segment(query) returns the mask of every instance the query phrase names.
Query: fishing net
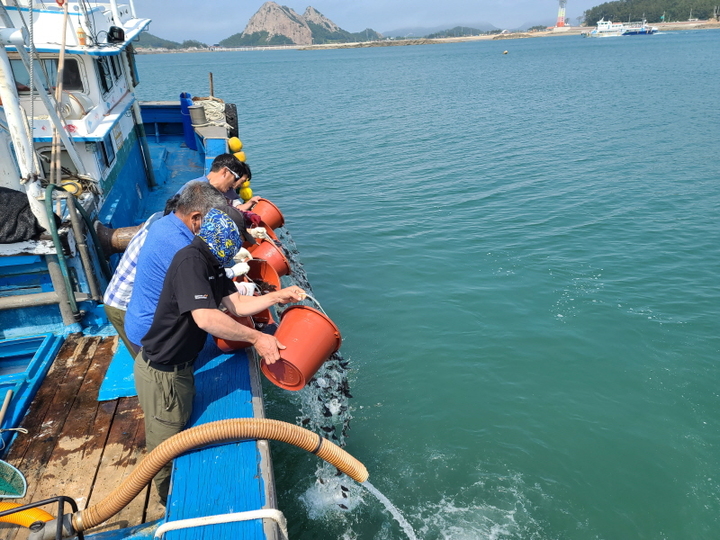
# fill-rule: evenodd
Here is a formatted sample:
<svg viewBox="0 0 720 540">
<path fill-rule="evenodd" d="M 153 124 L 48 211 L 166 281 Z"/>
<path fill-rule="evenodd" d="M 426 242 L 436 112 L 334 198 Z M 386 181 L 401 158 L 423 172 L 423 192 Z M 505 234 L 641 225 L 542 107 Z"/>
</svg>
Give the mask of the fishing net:
<svg viewBox="0 0 720 540">
<path fill-rule="evenodd" d="M 0 460 L 0 498 L 21 498 L 25 495 L 27 488 L 26 480 L 23 474 L 17 469 L 15 467 L 4 461 Z"/>
</svg>

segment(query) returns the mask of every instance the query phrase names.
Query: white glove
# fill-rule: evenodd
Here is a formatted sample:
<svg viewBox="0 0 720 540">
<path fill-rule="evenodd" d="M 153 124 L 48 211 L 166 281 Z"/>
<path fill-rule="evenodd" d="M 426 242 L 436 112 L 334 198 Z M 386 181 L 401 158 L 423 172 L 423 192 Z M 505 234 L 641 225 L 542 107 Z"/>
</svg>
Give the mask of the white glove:
<svg viewBox="0 0 720 540">
<path fill-rule="evenodd" d="M 234 261 L 239 262 L 246 262 L 249 260 L 253 259 L 253 258 L 249 251 L 245 248 L 240 247 L 240 249 L 234 257 Z"/>
<path fill-rule="evenodd" d="M 253 296 L 255 292 L 256 287 L 256 283 L 242 282 L 235 282 L 235 285 L 240 295 L 249 296 Z"/>
<path fill-rule="evenodd" d="M 256 228 L 249 229 L 250 234 L 256 239 L 270 239 L 269 235 L 267 233 L 265 228 L 263 227 L 254 227 Z"/>
<path fill-rule="evenodd" d="M 249 272 L 250 268 L 248 264 L 244 262 L 236 263 L 232 268 L 225 268 L 225 272 L 227 277 L 231 279 L 245 274 Z"/>
</svg>

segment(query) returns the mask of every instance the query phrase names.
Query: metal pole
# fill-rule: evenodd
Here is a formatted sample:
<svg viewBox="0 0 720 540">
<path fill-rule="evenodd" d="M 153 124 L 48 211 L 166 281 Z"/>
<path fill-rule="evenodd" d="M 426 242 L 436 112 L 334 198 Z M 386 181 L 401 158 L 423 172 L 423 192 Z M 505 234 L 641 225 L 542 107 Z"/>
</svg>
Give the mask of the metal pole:
<svg viewBox="0 0 720 540">
<path fill-rule="evenodd" d="M 56 88 L 55 98 L 57 105 L 61 104 L 63 85 L 65 56 L 69 2 L 65 1 L 63 5 L 63 26 L 60 52 L 58 60 L 58 67 L 56 79 Z M 53 132 L 53 137 L 51 153 L 51 164 L 50 183 L 60 184 L 61 179 L 61 152 L 57 126 L 55 126 Z"/>
<path fill-rule="evenodd" d="M 134 95 L 132 108 L 135 121 L 137 135 L 139 139 L 141 152 L 148 181 L 148 186 L 152 188 L 158 185 L 155 177 L 151 159 L 150 149 L 147 141 L 147 137 L 143 121 L 140 107 Z M 131 66 L 127 55 L 133 54 L 129 48 L 124 53 L 120 55 L 126 75 L 128 90 L 134 94 L 135 88 L 132 83 Z"/>
<path fill-rule="evenodd" d="M 57 255 L 45 255 L 49 274 L 56 294 L 58 298 L 57 300 L 64 325 L 72 325 L 77 322 L 67 299 L 68 294 L 59 264 Z M 74 294 L 71 290 L 69 294 Z"/>
<path fill-rule="evenodd" d="M 213 74 L 211 71 L 209 74 L 209 78 L 210 96 L 213 97 L 214 97 L 214 89 Z"/>
<path fill-rule="evenodd" d="M 83 266 L 87 277 L 88 283 L 93 300 L 98 302 L 102 302 L 102 297 L 96 277 L 93 271 L 92 261 L 90 257 L 89 250 L 75 206 L 75 198 L 71 193 L 65 196 L 72 228 L 76 238 L 76 242 L 81 258 L 81 262 Z"/>
</svg>

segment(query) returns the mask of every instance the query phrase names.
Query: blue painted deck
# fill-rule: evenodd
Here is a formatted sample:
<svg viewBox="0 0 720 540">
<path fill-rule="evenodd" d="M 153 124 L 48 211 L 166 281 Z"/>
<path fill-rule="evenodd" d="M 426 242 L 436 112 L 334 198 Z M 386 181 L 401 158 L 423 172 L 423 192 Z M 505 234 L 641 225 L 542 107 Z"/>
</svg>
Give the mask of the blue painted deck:
<svg viewBox="0 0 720 540">
<path fill-rule="evenodd" d="M 168 521 L 204 516 L 261 509 L 265 503 L 264 488 L 260 467 L 261 457 L 255 440 L 207 448 L 175 459 L 171 491 L 168 501 L 167 514 Z M 197 393 L 190 425 L 194 426 L 227 418 L 253 417 L 252 391 L 248 356 L 241 351 L 231 355 L 222 353 L 210 339 L 207 344 L 196 364 L 196 383 Z M 237 540 L 265 538 L 261 521 L 257 521 L 209 526 L 168 533 L 167 538 L 171 540 L 232 538 Z"/>
<path fill-rule="evenodd" d="M 206 448 L 180 457 L 173 463 L 173 476 L 166 516 L 167 521 L 259 509 L 275 505 L 272 496 L 271 473 L 266 442 L 247 441 Z M 142 166 L 139 144 L 132 144 L 132 164 L 118 173 L 118 179 L 101 213 L 101 219 L 116 227 L 140 222 L 148 215 L 163 208 L 166 200 L 186 182 L 203 175 L 215 155 L 226 151 L 225 140 L 209 140 L 207 147 L 199 146 L 201 151 L 190 150 L 184 143 L 179 108 L 165 105 L 143 111 L 157 186 L 148 192 L 143 185 L 138 187 L 128 175 Z M 196 395 L 191 426 L 228 418 L 254 417 L 262 414 L 258 372 L 244 352 L 224 354 L 209 340 L 196 364 Z M 15 395 L 3 424 L 5 428 L 18 426 L 65 339 L 54 329 L 45 334 L 0 341 L 0 404 L 9 388 Z M 131 356 L 120 342 L 101 387 L 98 402 L 135 395 Z M 262 521 L 256 521 L 218 525 L 166 533 L 168 539 L 201 538 L 251 540 L 267 538 Z M 93 535 L 98 538 L 152 538 L 153 527 L 143 526 Z M 94 309 L 87 316 L 93 322 L 84 328 L 86 335 L 107 335 L 109 327 L 100 309 Z M 47 279 L 28 275 L 16 274 L 34 288 L 48 288 Z M 26 267 L 38 262 L 34 259 L 18 259 Z M 13 433 L 4 433 L 3 441 L 8 444 Z M 27 331 L 28 321 L 19 320 Z M 6 337 L 4 329 L 0 327 L 0 337 Z M 17 276 L 8 270 L 9 280 Z"/>
<path fill-rule="evenodd" d="M 266 488 L 260 466 L 263 458 L 256 441 L 247 441 L 208 448 L 190 453 L 175 460 L 166 516 L 167 521 L 259 509 L 274 502 L 265 501 Z M 189 427 L 223 419 L 255 416 L 249 359 L 243 351 L 232 354 L 221 353 L 210 337 L 196 364 L 196 394 L 193 413 Z M 188 181 L 204 175 L 215 155 L 226 151 L 225 141 L 210 141 L 204 153 L 191 150 L 184 145 L 182 133 L 168 124 L 179 111 L 163 105 L 142 109 L 158 186 L 148 194 L 146 202 L 147 214 L 163 209 L 166 200 Z M 266 538 L 261 520 L 210 526 L 170 532 L 164 536 L 170 540 L 211 538 L 216 539 L 253 540 Z M 135 394 L 132 376 L 132 357 L 120 343 L 102 386 L 99 399 L 113 399 L 118 396 Z"/>
</svg>

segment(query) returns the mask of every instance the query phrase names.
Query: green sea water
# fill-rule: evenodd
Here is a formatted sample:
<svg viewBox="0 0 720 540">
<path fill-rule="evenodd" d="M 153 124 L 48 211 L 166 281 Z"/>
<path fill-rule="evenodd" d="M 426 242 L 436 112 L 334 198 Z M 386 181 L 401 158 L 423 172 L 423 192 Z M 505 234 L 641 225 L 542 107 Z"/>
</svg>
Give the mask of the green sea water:
<svg viewBox="0 0 720 540">
<path fill-rule="evenodd" d="M 176 99 L 180 91 L 208 95 L 208 72 L 213 71 L 216 95 L 238 104 L 241 137 L 253 172 L 252 188 L 281 207 L 317 297 L 343 334 L 342 353 L 350 365 L 350 429 L 346 449 L 366 464 L 372 483 L 396 505 L 421 539 L 711 539 L 720 537 L 720 286 L 720 102 L 720 30 L 592 40 L 572 37 L 346 50 L 177 54 L 138 56 L 141 99 Z M 349 490 L 343 498 L 316 481 L 317 458 L 278 443 L 273 450 L 279 505 L 288 518 L 291 539 L 405 539 L 404 531 L 372 496 L 341 478 Z M 266 385 L 268 416 L 295 422 L 303 397 Z"/>
</svg>

